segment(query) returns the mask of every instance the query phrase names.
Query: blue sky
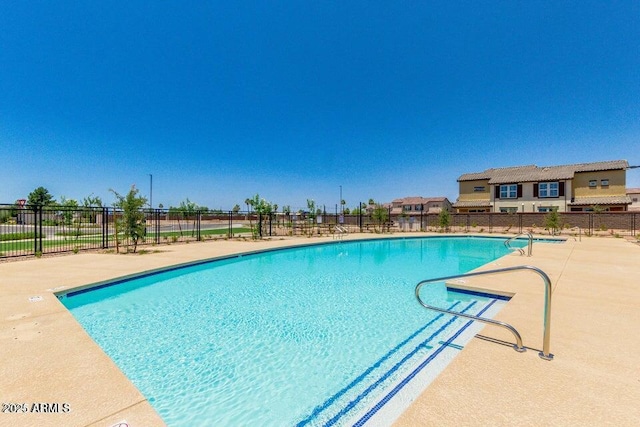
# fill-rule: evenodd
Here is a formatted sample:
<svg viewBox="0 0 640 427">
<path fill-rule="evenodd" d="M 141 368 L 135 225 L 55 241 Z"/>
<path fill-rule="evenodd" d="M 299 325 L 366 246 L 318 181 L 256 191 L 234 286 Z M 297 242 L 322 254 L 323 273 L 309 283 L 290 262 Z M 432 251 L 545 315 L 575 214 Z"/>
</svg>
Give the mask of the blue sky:
<svg viewBox="0 0 640 427">
<path fill-rule="evenodd" d="M 348 207 L 371 198 L 383 202 L 405 196 L 448 196 L 453 202 L 458 194 L 457 178 L 462 174 L 497 167 L 528 164 L 549 165 L 621 159 L 640 165 L 640 2 L 434 1 L 305 1 L 81 2 L 60 0 L 55 2 L 0 1 L 0 202 L 10 203 L 42 185 L 56 197 L 82 198 L 92 193 L 111 203 L 110 187 L 122 193 L 135 183 L 145 196 L 153 174 L 153 203 L 169 207 L 187 198 L 209 208 L 230 208 L 257 193 L 280 206 L 304 207 L 308 198 L 329 210 L 338 202 L 341 188 Z M 627 172 L 627 186 L 640 188 L 640 168 Z"/>
</svg>

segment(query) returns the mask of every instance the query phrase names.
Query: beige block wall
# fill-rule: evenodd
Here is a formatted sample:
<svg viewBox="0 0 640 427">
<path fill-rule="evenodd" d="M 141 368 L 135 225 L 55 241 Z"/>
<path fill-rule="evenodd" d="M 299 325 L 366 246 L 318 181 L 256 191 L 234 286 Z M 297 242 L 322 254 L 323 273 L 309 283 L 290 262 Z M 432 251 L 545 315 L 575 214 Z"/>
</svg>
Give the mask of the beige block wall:
<svg viewBox="0 0 640 427">
<path fill-rule="evenodd" d="M 573 196 L 578 197 L 614 196 L 624 196 L 626 193 L 626 174 L 624 170 L 612 170 L 608 171 L 586 172 L 579 173 L 575 173 L 573 183 Z M 602 187 L 601 182 L 604 179 L 609 179 L 609 187 Z M 589 180 L 597 180 L 597 187 L 589 187 Z"/>
</svg>

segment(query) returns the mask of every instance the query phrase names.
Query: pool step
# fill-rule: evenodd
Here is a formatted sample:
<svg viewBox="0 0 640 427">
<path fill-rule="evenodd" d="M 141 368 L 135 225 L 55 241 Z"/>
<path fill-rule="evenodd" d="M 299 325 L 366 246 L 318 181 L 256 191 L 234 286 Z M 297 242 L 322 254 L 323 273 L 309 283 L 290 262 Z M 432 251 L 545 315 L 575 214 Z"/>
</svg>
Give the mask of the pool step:
<svg viewBox="0 0 640 427">
<path fill-rule="evenodd" d="M 452 337 L 469 321 L 445 315 L 439 315 L 417 330 L 364 371 L 352 381 L 316 408 L 296 425 L 298 426 L 317 425 L 327 426 L 338 425 L 351 425 L 364 417 L 368 420 L 397 393 L 397 391 L 385 400 L 385 396 L 399 384 L 402 389 L 404 379 L 409 375 L 422 364 L 428 364 L 445 349 L 451 349 L 458 352 L 464 347 L 454 343 Z M 478 301 L 456 301 L 451 304 L 451 308 L 462 308 L 462 312 L 479 312 L 482 307 L 476 307 Z"/>
</svg>

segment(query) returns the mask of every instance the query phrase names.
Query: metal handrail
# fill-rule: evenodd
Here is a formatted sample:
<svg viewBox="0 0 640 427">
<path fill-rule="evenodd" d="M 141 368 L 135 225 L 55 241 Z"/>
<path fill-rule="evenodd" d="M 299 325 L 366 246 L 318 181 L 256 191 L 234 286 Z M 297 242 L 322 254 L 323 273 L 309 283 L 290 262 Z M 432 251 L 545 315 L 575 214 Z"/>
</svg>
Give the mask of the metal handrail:
<svg viewBox="0 0 640 427">
<path fill-rule="evenodd" d="M 533 238 L 532 234 L 530 233 L 522 233 L 508 239 L 504 242 L 504 244 L 508 249 L 513 250 L 518 250 L 522 255 L 526 254 L 522 248 L 513 248 L 510 246 L 510 242 L 522 236 L 528 236 L 528 247 L 527 256 L 532 256 Z"/>
<path fill-rule="evenodd" d="M 335 225 L 334 229 L 334 233 L 333 235 L 334 239 L 342 239 L 344 235 L 348 234 L 348 229 L 347 229 L 344 227 L 339 225 Z"/>
<path fill-rule="evenodd" d="M 576 228 L 578 229 L 579 242 L 580 240 L 581 242 L 581 227 L 577 226 L 573 227 L 569 229 L 572 230 Z M 576 240 L 578 240 L 577 238 Z M 575 239 L 575 236 L 574 237 Z"/>
<path fill-rule="evenodd" d="M 420 296 L 420 290 L 424 284 L 443 281 L 460 278 L 510 272 L 520 270 L 527 270 L 535 272 L 543 279 L 545 286 L 545 303 L 543 325 L 543 349 L 538 355 L 545 360 L 552 360 L 554 355 L 550 353 L 550 324 L 551 294 L 552 292 L 551 281 L 545 272 L 534 266 L 525 265 L 519 266 L 463 274 L 424 280 L 417 284 L 415 290 L 415 295 L 419 303 L 425 308 L 439 312 L 467 318 L 485 323 L 503 327 L 511 331 L 516 339 L 515 351 L 525 352 L 520 334 L 512 326 L 507 323 L 490 319 L 435 307 L 425 303 Z"/>
</svg>

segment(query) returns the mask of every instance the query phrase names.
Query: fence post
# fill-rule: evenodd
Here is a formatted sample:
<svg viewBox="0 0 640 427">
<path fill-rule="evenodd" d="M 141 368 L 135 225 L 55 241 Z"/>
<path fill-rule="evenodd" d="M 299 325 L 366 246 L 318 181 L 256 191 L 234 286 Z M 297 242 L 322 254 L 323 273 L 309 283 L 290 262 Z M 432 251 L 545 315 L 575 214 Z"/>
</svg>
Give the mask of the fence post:
<svg viewBox="0 0 640 427">
<path fill-rule="evenodd" d="M 32 205 L 33 214 L 34 236 L 34 241 L 33 252 L 34 256 L 37 253 L 38 249 L 38 207 L 34 205 L 33 207 Z"/>
<path fill-rule="evenodd" d="M 102 244 L 102 248 L 105 249 L 108 247 L 108 236 L 106 226 L 108 222 L 108 208 L 104 207 L 102 207 L 101 224 Z"/>
<path fill-rule="evenodd" d="M 39 211 L 39 233 L 37 233 L 38 237 L 38 249 L 41 254 L 43 253 L 43 246 L 42 242 L 43 238 L 43 208 L 44 207 L 40 206 Z"/>
<path fill-rule="evenodd" d="M 233 224 L 232 226 L 233 217 L 232 219 L 233 212 L 231 211 L 230 211 L 228 213 L 228 237 L 231 238 L 233 237 L 232 228 Z"/>
<path fill-rule="evenodd" d="M 156 244 L 160 244 L 160 223 L 161 213 L 160 209 L 156 209 L 154 210 L 155 214 L 155 219 L 156 239 Z"/>
<path fill-rule="evenodd" d="M 199 210 L 198 209 L 196 213 L 197 223 L 197 241 L 201 241 L 201 211 Z"/>
<path fill-rule="evenodd" d="M 273 215 L 270 211 L 269 216 L 269 236 L 272 236 L 272 217 Z"/>
<path fill-rule="evenodd" d="M 521 212 L 519 215 L 519 234 L 522 234 L 523 220 L 523 215 Z"/>
</svg>

